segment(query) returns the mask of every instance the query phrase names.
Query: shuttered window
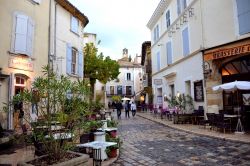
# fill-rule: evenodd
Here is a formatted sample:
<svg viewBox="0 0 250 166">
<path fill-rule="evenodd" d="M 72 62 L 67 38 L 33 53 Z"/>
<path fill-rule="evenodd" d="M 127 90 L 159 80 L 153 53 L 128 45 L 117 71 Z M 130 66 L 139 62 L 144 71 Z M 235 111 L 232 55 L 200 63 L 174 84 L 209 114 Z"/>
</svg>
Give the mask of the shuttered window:
<svg viewBox="0 0 250 166">
<path fill-rule="evenodd" d="M 185 56 L 189 55 L 190 52 L 189 47 L 189 40 L 188 27 L 186 27 L 182 32 L 183 47 L 183 55 Z"/>
<path fill-rule="evenodd" d="M 153 35 L 154 39 L 154 42 L 159 39 L 159 25 L 157 25 L 154 29 L 154 37 Z"/>
<path fill-rule="evenodd" d="M 33 47 L 34 29 L 34 23 L 32 19 L 26 15 L 20 14 L 15 13 L 14 18 L 14 26 L 15 26 L 13 30 L 14 30 L 13 34 L 12 47 L 11 49 L 14 53 L 27 55 L 28 56 L 32 56 L 33 52 Z"/>
<path fill-rule="evenodd" d="M 249 21 L 250 17 L 250 1 L 248 0 L 236 0 L 237 4 L 237 11 L 239 27 L 239 34 L 242 35 L 250 32 L 250 19 Z"/>
<path fill-rule="evenodd" d="M 83 54 L 82 52 L 78 52 L 78 50 L 77 49 L 72 47 L 70 43 L 67 43 L 66 48 L 66 73 L 70 75 L 77 75 L 79 77 L 83 78 L 83 71 L 84 73 L 83 68 L 84 68 L 83 63 L 84 65 L 83 60 Z"/>
<path fill-rule="evenodd" d="M 167 52 L 167 62 L 168 66 L 170 64 L 172 64 L 172 47 L 171 42 L 167 42 L 166 46 Z"/>
<path fill-rule="evenodd" d="M 73 32 L 78 34 L 78 19 L 76 17 L 72 16 L 71 19 L 71 31 L 73 31 Z"/>
<path fill-rule="evenodd" d="M 168 28 L 170 25 L 171 24 L 170 19 L 170 13 L 169 9 L 166 13 L 166 27 Z"/>
<path fill-rule="evenodd" d="M 184 11 L 187 6 L 187 1 L 185 0 L 177 0 L 177 14 L 179 15 Z"/>
</svg>

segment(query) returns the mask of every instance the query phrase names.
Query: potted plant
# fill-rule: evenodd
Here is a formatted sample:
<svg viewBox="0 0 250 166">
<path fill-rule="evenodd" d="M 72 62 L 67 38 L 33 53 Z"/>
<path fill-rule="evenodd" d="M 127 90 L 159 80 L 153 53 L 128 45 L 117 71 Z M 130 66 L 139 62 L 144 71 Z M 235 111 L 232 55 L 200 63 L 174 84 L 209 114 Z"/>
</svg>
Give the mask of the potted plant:
<svg viewBox="0 0 250 166">
<path fill-rule="evenodd" d="M 107 127 L 110 128 L 114 128 L 114 130 L 111 130 L 109 133 L 111 137 L 115 138 L 117 134 L 117 131 L 118 121 L 117 121 L 113 119 L 109 120 L 107 122 Z"/>
<path fill-rule="evenodd" d="M 86 99 L 89 93 L 88 81 L 78 80 L 73 82 L 67 77 L 62 75 L 60 76 L 57 75 L 47 66 L 43 68 L 44 76 L 35 79 L 32 85 L 32 89 L 25 89 L 20 95 L 20 99 L 23 103 L 23 109 L 25 113 L 24 117 L 25 123 L 32 127 L 32 140 L 35 146 L 36 151 L 40 152 L 45 155 L 35 160 L 27 162 L 30 164 L 34 165 L 42 163 L 45 165 L 50 165 L 57 164 L 64 165 L 63 162 L 70 162 L 68 164 L 73 165 L 70 160 L 78 160 L 74 163 L 82 164 L 87 162 L 88 156 L 76 153 L 70 153 L 69 150 L 73 149 L 73 142 L 77 142 L 79 139 L 79 131 L 85 121 L 81 118 L 92 113 L 89 110 L 89 103 Z M 36 122 L 32 122 L 30 114 L 30 110 L 32 110 L 35 108 L 38 115 L 42 120 Z M 36 97 L 40 98 L 34 102 L 34 97 L 33 88 L 37 91 Z M 12 101 L 5 106 L 10 107 L 14 106 Z M 25 165 L 23 162 L 19 165 Z"/>
<path fill-rule="evenodd" d="M 106 134 L 106 141 L 109 142 L 115 142 L 118 144 L 111 146 L 110 146 L 106 148 L 106 152 L 108 156 L 108 157 L 113 158 L 117 156 L 117 150 L 120 149 L 122 142 L 120 138 L 119 137 L 113 138 L 110 134 Z"/>
</svg>

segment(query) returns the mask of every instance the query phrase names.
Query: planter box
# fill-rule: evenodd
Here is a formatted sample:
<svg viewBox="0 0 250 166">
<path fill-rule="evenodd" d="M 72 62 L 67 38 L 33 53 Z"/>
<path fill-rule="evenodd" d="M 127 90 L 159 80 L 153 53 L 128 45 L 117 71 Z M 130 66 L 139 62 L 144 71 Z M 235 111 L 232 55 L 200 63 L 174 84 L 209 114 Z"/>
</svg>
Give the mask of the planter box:
<svg viewBox="0 0 250 166">
<path fill-rule="evenodd" d="M 51 166 L 88 166 L 88 159 L 89 159 L 88 155 L 74 152 L 70 151 L 68 152 L 71 153 L 78 155 L 79 157 L 74 158 L 70 160 L 65 161 L 60 163 L 54 164 Z M 32 166 L 34 165 L 27 163 L 31 161 L 32 161 L 32 160 L 28 161 L 20 162 L 19 161 L 18 166 Z M 46 155 L 42 156 L 39 157 L 35 159 L 38 159 L 45 158 L 48 156 Z M 34 158 L 33 161 L 34 159 L 35 160 Z"/>
</svg>

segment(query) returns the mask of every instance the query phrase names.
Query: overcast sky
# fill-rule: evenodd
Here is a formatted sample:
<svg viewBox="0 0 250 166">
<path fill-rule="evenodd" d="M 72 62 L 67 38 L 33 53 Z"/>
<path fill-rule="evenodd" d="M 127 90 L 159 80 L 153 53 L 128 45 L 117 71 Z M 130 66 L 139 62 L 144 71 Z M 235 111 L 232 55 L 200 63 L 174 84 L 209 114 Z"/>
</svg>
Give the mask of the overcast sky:
<svg viewBox="0 0 250 166">
<path fill-rule="evenodd" d="M 141 55 L 141 44 L 145 41 L 150 40 L 150 32 L 146 25 L 152 15 L 160 0 L 69 0 L 72 4 L 76 6 L 82 13 L 88 17 L 89 21 L 88 25 L 85 28 L 85 32 L 93 33 L 97 34 L 97 41 L 102 40 L 98 48 L 105 56 L 109 56 L 113 59 L 118 59 L 122 57 L 122 48 L 128 48 L 128 54 L 135 58 L 135 54 Z"/>
</svg>

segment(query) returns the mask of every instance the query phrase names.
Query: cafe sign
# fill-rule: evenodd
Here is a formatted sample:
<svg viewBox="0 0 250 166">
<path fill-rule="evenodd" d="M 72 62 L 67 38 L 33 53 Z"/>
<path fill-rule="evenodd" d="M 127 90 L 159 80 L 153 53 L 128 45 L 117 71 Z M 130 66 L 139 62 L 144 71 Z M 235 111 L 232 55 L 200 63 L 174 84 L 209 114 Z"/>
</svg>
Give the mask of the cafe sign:
<svg viewBox="0 0 250 166">
<path fill-rule="evenodd" d="M 33 71 L 34 67 L 34 66 L 30 59 L 29 58 L 17 57 L 10 57 L 9 62 L 9 66 L 10 68 L 14 68 L 28 71 Z"/>
<path fill-rule="evenodd" d="M 238 55 L 248 53 L 250 53 L 250 44 L 244 44 L 246 45 L 242 45 L 229 48 L 221 49 L 214 51 L 206 53 L 205 54 L 204 58 L 206 61 L 209 60 L 224 58 L 226 57 Z"/>
</svg>

